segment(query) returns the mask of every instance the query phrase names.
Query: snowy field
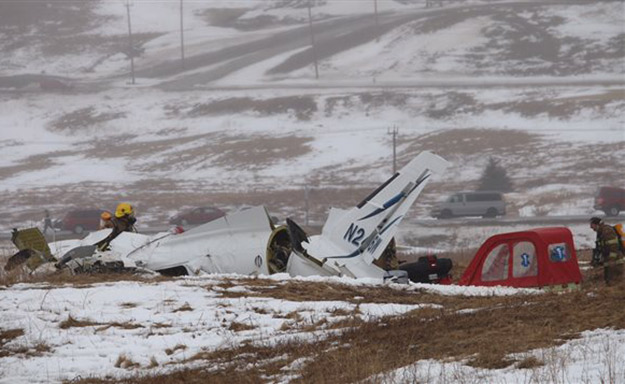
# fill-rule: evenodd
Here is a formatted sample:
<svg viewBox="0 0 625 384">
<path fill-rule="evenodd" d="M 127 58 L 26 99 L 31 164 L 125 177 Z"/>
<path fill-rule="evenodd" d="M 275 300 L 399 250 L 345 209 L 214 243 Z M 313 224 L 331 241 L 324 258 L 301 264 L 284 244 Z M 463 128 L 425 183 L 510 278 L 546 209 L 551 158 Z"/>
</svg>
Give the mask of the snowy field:
<svg viewBox="0 0 625 384">
<path fill-rule="evenodd" d="M 516 187 L 506 197 L 508 218 L 603 214 L 592 207 L 596 188 L 605 185 L 625 187 L 622 160 L 625 155 L 625 6 L 622 1 L 554 2 L 464 1 L 426 8 L 423 1 L 369 1 L 315 0 L 311 11 L 316 49 L 312 52 L 306 1 L 182 1 L 183 37 L 180 32 L 180 1 L 133 1 L 129 2 L 136 56 L 134 85 L 129 71 L 127 10 L 123 1 L 95 1 L 56 11 L 59 4 L 38 8 L 29 19 L 17 2 L 0 4 L 0 201 L 4 208 L 0 230 L 40 223 L 45 208 L 58 218 L 73 207 L 113 208 L 119 201 L 129 201 L 137 208 L 140 227 L 161 226 L 184 206 L 215 205 L 231 211 L 242 205 L 265 204 L 277 217 L 322 222 L 330 205 L 349 209 L 392 174 L 393 128 L 397 128 L 397 162 L 400 167 L 424 149 L 448 159 L 453 165 L 429 184 L 407 217 L 398 238 L 402 244 L 439 251 L 474 249 L 494 233 L 527 229 L 534 224 L 479 224 L 473 220 L 429 225 L 431 206 L 452 192 L 474 189 L 490 156 L 504 166 Z M 339 337 L 361 326 L 393 324 L 423 311 L 439 320 L 514 306 L 549 296 L 536 291 L 415 285 L 375 287 L 369 280 L 297 279 L 281 275 L 256 279 L 227 274 L 173 280 L 13 284 L 0 287 L 0 383 L 58 383 L 93 377 L 121 378 L 199 368 L 207 361 L 221 361 L 214 370 L 233 368 L 218 357 L 233 350 L 246 359 L 248 349 L 329 342 L 321 348 L 331 357 L 341 345 L 352 345 Z M 506 351 L 502 359 L 516 362 L 497 368 L 473 363 L 476 354 L 463 354 L 463 337 L 451 353 L 398 362 L 367 375 L 365 382 L 490 383 L 625 383 L 625 336 L 619 306 L 594 308 L 591 299 L 618 295 L 591 287 L 577 298 L 587 304 L 579 312 L 580 322 L 518 352 Z M 323 359 L 302 355 L 262 378 L 265 382 L 286 383 L 299 380 L 305 367 Z M 586 223 L 569 222 L 578 248 L 590 248 L 595 240 Z M 578 314 L 551 319 L 528 333 L 555 328 Z M 45 80 L 60 79 L 62 88 L 45 88 Z M 265 354 L 267 367 L 285 357 Z M 505 318 L 520 328 L 524 323 L 512 314 Z M 185 43 L 185 63 L 181 61 L 181 36 Z M 319 78 L 315 78 L 314 54 L 317 58 Z M 320 289 L 327 297 L 308 296 Z M 304 190 L 310 193 L 305 213 Z M 348 291 L 332 299 L 334 290 Z M 467 330 L 466 339 L 480 338 Z"/>
<path fill-rule="evenodd" d="M 376 287 L 374 283 L 367 280 L 346 280 L 335 278 L 292 278 L 282 275 L 250 280 L 232 275 L 217 275 L 160 282 L 128 282 L 88 284 L 81 287 L 43 284 L 19 284 L 0 291 L 0 308 L 3 329 L 23 329 L 23 335 L 5 344 L 4 349 L 23 351 L 1 359 L 0 383 L 59 383 L 92 376 L 123 377 L 140 373 L 149 374 L 199 365 L 194 355 L 227 349 L 248 343 L 269 346 L 286 342 L 319 340 L 341 332 L 343 328 L 331 326 L 354 316 L 364 322 L 383 322 L 383 318 L 394 317 L 426 308 L 441 309 L 442 305 L 433 303 L 407 304 L 369 302 L 367 297 L 351 298 L 347 301 L 337 300 L 302 301 L 275 298 L 259 294 L 258 285 L 285 288 L 294 283 L 326 284 L 360 289 Z M 423 360 L 383 375 L 383 382 L 394 383 L 420 382 L 437 383 L 467 382 L 458 379 L 496 383 L 536 383 L 547 382 L 568 383 L 625 382 L 625 372 L 620 362 L 625 353 L 625 333 L 621 330 L 598 329 L 585 332 L 580 337 L 550 348 L 531 350 L 517 356 L 533 356 L 546 363 L 542 367 L 527 369 L 511 366 L 504 369 L 471 368 L 460 361 Z M 541 292 L 527 289 L 441 286 L 423 284 L 399 285 L 394 284 L 389 287 L 407 297 L 418 297 L 426 294 L 463 297 L 532 296 Z M 296 378 L 298 374 L 285 369 L 282 374 L 269 378 L 267 382 L 284 383 Z"/>
</svg>

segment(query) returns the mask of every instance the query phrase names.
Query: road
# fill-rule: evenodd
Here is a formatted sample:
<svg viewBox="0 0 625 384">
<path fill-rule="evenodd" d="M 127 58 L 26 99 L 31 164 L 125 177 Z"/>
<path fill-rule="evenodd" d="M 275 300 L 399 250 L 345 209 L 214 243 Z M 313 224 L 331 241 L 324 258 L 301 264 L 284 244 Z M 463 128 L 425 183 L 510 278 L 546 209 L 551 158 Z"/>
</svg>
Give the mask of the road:
<svg viewBox="0 0 625 384">
<path fill-rule="evenodd" d="M 620 78 L 608 79 L 583 79 L 559 81 L 555 80 L 505 79 L 486 82 L 482 79 L 421 80 L 406 82 L 370 84 L 344 82 L 339 84 L 335 82 L 295 85 L 256 85 L 237 87 L 216 87 L 213 83 L 232 73 L 279 55 L 293 54 L 266 72 L 270 74 L 281 75 L 312 66 L 315 57 L 319 60 L 359 47 L 398 27 L 410 23 L 416 34 L 426 34 L 431 31 L 443 28 L 473 17 L 495 16 L 504 9 L 525 10 L 534 6 L 565 4 L 570 5 L 571 1 L 517 1 L 511 2 L 470 5 L 456 5 L 439 8 L 423 8 L 401 13 L 397 12 L 380 13 L 376 22 L 373 14 L 335 17 L 313 23 L 315 45 L 312 51 L 310 29 L 307 24 L 269 34 L 260 31 L 253 40 L 229 45 L 223 48 L 186 57 L 183 68 L 179 59 L 170 59 L 171 51 L 150 52 L 154 62 L 137 66 L 135 77 L 163 80 L 156 86 L 168 91 L 183 91 L 209 88 L 214 89 L 308 88 L 381 88 L 464 87 L 531 86 L 624 85 L 625 79 Z M 75 85 L 73 92 L 85 92 L 102 90 L 121 78 L 128 78 L 131 74 L 123 74 L 92 81 L 81 81 L 77 79 L 61 79 Z M 0 77 L 0 88 L 20 88 L 47 77 L 38 74 Z"/>
<path fill-rule="evenodd" d="M 405 24 L 420 21 L 424 22 L 414 26 L 414 33 L 428 33 L 432 28 L 437 29 L 471 17 L 482 17 L 497 13 L 503 8 L 516 8 L 522 11 L 532 6 L 545 6 L 545 2 L 525 1 L 490 4 L 470 5 L 461 5 L 436 9 L 420 9 L 402 13 L 388 12 L 379 14 L 377 24 L 373 15 L 338 17 L 315 23 L 312 28 L 315 42 L 313 51 L 309 26 L 301 26 L 250 42 L 231 46 L 223 49 L 186 58 L 183 69 L 179 60 L 162 63 L 153 67 L 141 69 L 136 72 L 137 77 L 159 78 L 182 74 L 187 71 L 210 68 L 202 72 L 180 76 L 173 80 L 162 83 L 159 87 L 168 91 L 180 91 L 200 88 L 244 68 L 276 56 L 299 50 L 281 63 L 268 70 L 267 74 L 284 74 L 313 65 L 315 59 L 321 60 L 370 42 L 382 35 Z M 570 2 L 553 1 L 548 4 L 570 4 Z"/>
</svg>

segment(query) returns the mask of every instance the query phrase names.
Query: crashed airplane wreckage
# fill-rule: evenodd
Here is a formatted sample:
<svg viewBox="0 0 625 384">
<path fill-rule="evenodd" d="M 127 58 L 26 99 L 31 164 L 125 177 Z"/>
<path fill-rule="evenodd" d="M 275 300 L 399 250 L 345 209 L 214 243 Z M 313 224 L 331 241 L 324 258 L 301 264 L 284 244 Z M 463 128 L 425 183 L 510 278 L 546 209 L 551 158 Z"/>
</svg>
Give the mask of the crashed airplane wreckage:
<svg viewBox="0 0 625 384">
<path fill-rule="evenodd" d="M 249 275 L 287 273 L 293 276 L 347 276 L 355 278 L 374 278 L 407 281 L 408 275 L 414 272 L 402 265 L 401 270 L 387 270 L 378 266 L 376 260 L 395 252 L 395 234 L 403 218 L 433 174 L 442 173 L 448 166 L 447 160 L 428 152 L 422 152 L 351 210 L 332 208 L 319 236 L 308 236 L 293 220 L 287 219 L 286 225 L 275 226 L 264 207 L 260 206 L 226 216 L 181 233 L 163 233 L 150 236 L 135 233 L 123 232 L 111 242 L 109 251 L 99 252 L 94 245 L 110 233 L 110 229 L 93 232 L 83 239 L 62 241 L 50 244 L 51 250 L 46 251 L 47 244 L 36 251 L 18 246 L 21 250 L 9 260 L 5 270 L 27 260 L 32 265 L 51 264 L 59 268 L 68 268 L 74 272 L 103 271 L 121 269 L 140 269 L 154 271 L 171 276 L 204 273 L 235 273 Z M 447 265 L 440 274 L 446 274 L 451 268 L 451 262 L 447 260 Z M 51 255 L 64 255 L 58 259 Z M 437 279 L 436 272 L 431 280 Z M 40 261 L 33 263 L 31 258 Z"/>
</svg>

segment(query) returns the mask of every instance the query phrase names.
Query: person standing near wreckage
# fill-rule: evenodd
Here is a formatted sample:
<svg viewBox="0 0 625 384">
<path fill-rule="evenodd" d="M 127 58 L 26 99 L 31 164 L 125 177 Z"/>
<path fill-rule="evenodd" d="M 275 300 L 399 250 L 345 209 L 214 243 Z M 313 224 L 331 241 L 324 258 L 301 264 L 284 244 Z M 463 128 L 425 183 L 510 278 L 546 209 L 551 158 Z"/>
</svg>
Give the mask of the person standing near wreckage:
<svg viewBox="0 0 625 384">
<path fill-rule="evenodd" d="M 100 216 L 100 220 L 99 229 L 114 228 L 114 225 L 111 212 L 107 211 L 103 211 Z"/>
<path fill-rule="evenodd" d="M 604 223 L 599 217 L 592 217 L 590 220 L 590 227 L 597 233 L 596 242 L 596 246 L 593 252 L 593 263 L 596 267 L 603 260 L 604 274 L 604 279 L 607 285 L 614 285 L 623 281 L 624 265 L 624 255 L 620 248 L 618 235 L 613 227 Z M 599 260 L 594 256 L 596 255 Z"/>
<path fill-rule="evenodd" d="M 122 232 L 137 232 L 137 231 L 134 225 L 136 221 L 134 209 L 129 203 L 121 203 L 117 206 L 114 217 L 111 219 L 113 230 L 107 237 L 96 244 L 98 250 L 103 251 L 109 249 L 110 243 L 113 240 Z"/>
<path fill-rule="evenodd" d="M 53 229 L 52 221 L 50 215 L 50 213 L 48 209 L 45 209 L 44 216 L 44 224 L 43 233 L 46 234 L 48 229 L 51 229 L 54 233 L 54 227 Z"/>
</svg>

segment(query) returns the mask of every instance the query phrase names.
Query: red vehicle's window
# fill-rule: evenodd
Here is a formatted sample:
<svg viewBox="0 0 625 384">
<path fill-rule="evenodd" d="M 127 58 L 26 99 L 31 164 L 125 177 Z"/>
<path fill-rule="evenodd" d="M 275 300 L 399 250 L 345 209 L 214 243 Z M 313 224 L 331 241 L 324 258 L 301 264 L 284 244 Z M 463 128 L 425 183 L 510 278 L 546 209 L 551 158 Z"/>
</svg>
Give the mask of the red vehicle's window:
<svg viewBox="0 0 625 384">
<path fill-rule="evenodd" d="M 509 249 L 507 244 L 501 244 L 492 249 L 486 258 L 482 270 L 482 281 L 497 281 L 507 279 L 508 275 L 508 271 Z"/>
<path fill-rule="evenodd" d="M 520 241 L 515 244 L 513 248 L 513 277 L 518 278 L 534 276 L 537 276 L 538 270 L 538 264 L 537 260 L 536 249 L 533 243 L 529 241 Z"/>
</svg>

